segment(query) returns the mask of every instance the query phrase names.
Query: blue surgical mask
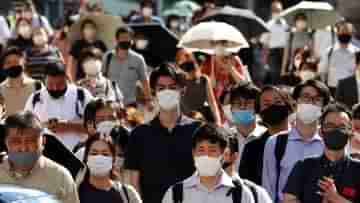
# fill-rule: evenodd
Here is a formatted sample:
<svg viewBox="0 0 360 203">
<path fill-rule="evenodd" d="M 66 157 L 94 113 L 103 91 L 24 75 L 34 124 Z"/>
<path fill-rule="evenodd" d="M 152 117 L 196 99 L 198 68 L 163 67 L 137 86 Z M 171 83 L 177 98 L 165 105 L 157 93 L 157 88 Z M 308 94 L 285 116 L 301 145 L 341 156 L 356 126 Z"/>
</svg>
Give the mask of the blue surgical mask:
<svg viewBox="0 0 360 203">
<path fill-rule="evenodd" d="M 237 124 L 248 125 L 252 123 L 255 119 L 255 115 L 254 111 L 250 110 L 242 110 L 238 111 L 232 112 L 232 115 L 234 123 Z"/>
<path fill-rule="evenodd" d="M 30 167 L 34 165 L 38 160 L 41 154 L 40 152 L 9 152 L 8 155 L 8 160 L 12 162 L 15 165 L 21 167 Z"/>
</svg>

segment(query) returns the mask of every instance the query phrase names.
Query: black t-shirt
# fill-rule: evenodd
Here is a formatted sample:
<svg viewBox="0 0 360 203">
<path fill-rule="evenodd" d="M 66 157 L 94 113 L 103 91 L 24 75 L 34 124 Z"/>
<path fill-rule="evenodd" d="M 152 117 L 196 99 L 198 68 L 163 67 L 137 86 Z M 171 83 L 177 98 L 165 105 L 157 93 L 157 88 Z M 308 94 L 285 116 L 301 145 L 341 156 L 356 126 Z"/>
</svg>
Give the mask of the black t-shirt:
<svg viewBox="0 0 360 203">
<path fill-rule="evenodd" d="M 76 59 L 78 61 L 81 54 L 81 53 L 84 49 L 91 48 L 95 48 L 100 49 L 104 54 L 107 50 L 107 48 L 104 42 L 100 40 L 97 40 L 91 43 L 83 39 L 81 39 L 74 42 L 70 50 L 70 55 Z M 79 63 L 77 66 L 77 73 L 76 75 L 77 79 L 83 78 L 84 77 L 84 73 L 81 69 L 81 67 Z"/>
<path fill-rule="evenodd" d="M 247 179 L 259 185 L 261 185 L 262 181 L 262 175 L 263 163 L 264 151 L 266 143 L 266 142 L 271 135 L 270 135 L 268 131 L 264 132 L 261 136 L 256 138 L 245 145 L 244 148 L 241 159 L 239 169 L 239 174 L 241 178 Z"/>
<path fill-rule="evenodd" d="M 22 51 L 26 51 L 31 49 L 33 45 L 32 40 L 30 39 L 25 39 L 21 37 L 19 37 L 15 39 L 9 39 L 7 43 L 7 46 L 5 47 L 16 47 L 20 49 Z"/>
<path fill-rule="evenodd" d="M 102 203 L 100 202 L 107 203 L 122 203 L 124 202 L 121 195 L 119 191 L 117 191 L 114 186 L 109 190 L 107 191 L 98 189 L 91 185 L 88 181 L 84 181 L 80 186 L 79 190 L 79 194 L 80 202 L 83 203 Z"/>
<path fill-rule="evenodd" d="M 331 177 L 335 180 L 335 185 L 339 194 L 348 200 L 354 203 L 360 203 L 360 162 L 349 157 L 347 157 L 342 160 L 335 162 L 331 162 L 324 155 L 319 157 L 304 159 L 306 160 L 297 162 L 289 177 L 288 181 L 283 191 L 285 193 L 295 195 L 301 202 L 322 203 L 322 197 L 317 193 L 322 191 L 318 185 L 318 181 L 324 177 Z"/>
<path fill-rule="evenodd" d="M 171 132 L 166 128 L 162 127 L 158 117 L 157 117 L 149 123 L 140 126 L 134 129 L 129 139 L 128 149 L 125 153 L 125 168 L 132 170 L 136 170 L 140 172 L 140 185 L 142 193 L 142 198 L 144 202 L 152 203 L 157 203 L 162 201 L 163 196 L 169 187 L 174 184 L 183 180 L 192 175 L 195 171 L 192 155 L 192 148 L 191 143 L 194 130 L 201 124 L 183 116 L 179 118 L 176 126 Z"/>
</svg>

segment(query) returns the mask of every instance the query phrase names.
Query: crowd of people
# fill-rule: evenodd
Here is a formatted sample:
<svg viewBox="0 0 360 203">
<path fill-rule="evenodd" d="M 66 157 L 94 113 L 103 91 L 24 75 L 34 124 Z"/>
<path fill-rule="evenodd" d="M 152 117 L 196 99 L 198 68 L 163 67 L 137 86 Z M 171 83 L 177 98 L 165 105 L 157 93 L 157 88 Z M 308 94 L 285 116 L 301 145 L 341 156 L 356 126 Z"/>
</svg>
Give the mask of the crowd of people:
<svg viewBox="0 0 360 203">
<path fill-rule="evenodd" d="M 360 202 L 360 139 L 360 54 L 353 25 L 347 21 L 334 22 L 334 26 L 322 30 L 309 28 L 306 14 L 298 13 L 295 17 L 293 26 L 277 16 L 284 10 L 281 1 L 274 0 L 271 7 L 272 19 L 268 22 L 269 32 L 248 39 L 250 46 L 247 53 L 228 54 L 222 49 L 217 49 L 211 54 L 183 47 L 178 49 L 173 61 L 164 61 L 156 67 L 149 66 L 144 56 L 135 50 L 147 43 L 136 39 L 134 30 L 128 25 L 120 26 L 113 35 L 113 48 L 97 36 L 102 32 L 92 19 L 83 20 L 80 26 L 79 39 L 69 41 L 70 18 L 60 29 L 53 29 L 46 17 L 37 12 L 32 0 L 15 0 L 13 6 L 14 16 L 0 17 L 1 66 L 0 71 L 0 153 L 0 184 L 8 184 L 42 190 L 55 196 L 63 203 L 118 203 L 122 202 L 137 203 L 197 203 L 201 202 L 212 203 L 356 203 Z M 160 24 L 181 37 L 189 27 L 194 26 L 208 13 L 218 9 L 214 0 L 206 0 L 202 8 L 194 13 L 193 18 L 180 22 L 178 18 L 163 19 L 155 15 L 154 2 L 145 0 L 140 4 L 140 11 L 133 13 L 126 19 L 128 23 Z M 91 1 L 82 7 L 79 15 L 104 15 L 102 4 Z"/>
</svg>

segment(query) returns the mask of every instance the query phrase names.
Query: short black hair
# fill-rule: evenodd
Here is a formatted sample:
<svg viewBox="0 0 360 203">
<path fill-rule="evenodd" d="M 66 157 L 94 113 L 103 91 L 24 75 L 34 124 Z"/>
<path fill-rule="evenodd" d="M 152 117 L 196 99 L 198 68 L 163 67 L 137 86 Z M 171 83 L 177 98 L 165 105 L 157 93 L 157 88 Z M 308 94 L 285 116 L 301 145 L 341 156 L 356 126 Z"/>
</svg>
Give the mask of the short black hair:
<svg viewBox="0 0 360 203">
<path fill-rule="evenodd" d="M 228 147 L 230 150 L 231 154 L 238 153 L 239 151 L 239 142 L 237 137 L 233 136 L 230 136 L 228 140 L 229 140 L 228 143 Z"/>
<path fill-rule="evenodd" d="M 307 20 L 307 17 L 305 13 L 297 13 L 294 17 L 294 21 L 301 20 Z"/>
<path fill-rule="evenodd" d="M 176 72 L 176 68 L 174 64 L 168 63 L 163 63 L 157 68 L 152 71 L 150 75 L 150 86 L 152 90 L 155 90 L 155 87 L 158 80 L 161 76 L 166 76 L 170 77 L 174 80 L 175 80 L 178 85 L 182 85 L 180 83 L 181 81 L 180 76 L 181 75 Z"/>
<path fill-rule="evenodd" d="M 85 19 L 82 23 L 80 27 L 80 28 L 81 33 L 85 28 L 85 26 L 89 25 L 89 24 L 93 26 L 97 29 L 98 27 L 96 23 L 91 19 Z"/>
<path fill-rule="evenodd" d="M 356 64 L 359 65 L 360 65 L 360 51 L 357 51 L 355 54 Z"/>
<path fill-rule="evenodd" d="M 53 76 L 66 76 L 66 68 L 64 63 L 59 61 L 60 62 L 56 62 L 48 63 L 46 66 L 46 75 Z"/>
<path fill-rule="evenodd" d="M 356 104 L 355 104 L 352 109 L 352 113 L 353 119 L 359 120 L 360 118 L 360 103 Z"/>
<path fill-rule="evenodd" d="M 269 91 L 273 91 L 279 94 L 285 104 L 286 105 L 287 105 L 290 111 L 290 113 L 294 112 L 294 111 L 296 104 L 292 98 L 289 93 L 275 86 L 269 85 L 267 85 L 262 88 L 255 101 L 255 111 L 256 113 L 260 113 L 261 105 L 261 98 L 264 93 Z"/>
<path fill-rule="evenodd" d="M 255 100 L 260 93 L 260 89 L 256 87 L 253 83 L 249 83 L 248 82 L 244 83 L 239 83 L 233 87 L 232 88 L 230 91 L 230 102 L 232 102 L 237 99 L 239 98 L 243 98 L 248 100 L 253 99 Z"/>
<path fill-rule="evenodd" d="M 323 112 L 320 118 L 320 122 L 322 126 L 323 125 L 326 118 L 329 113 L 339 113 L 343 112 L 347 114 L 349 117 L 351 121 L 352 117 L 352 114 L 348 108 L 344 105 L 340 103 L 336 102 L 332 102 L 326 106 L 323 110 Z"/>
<path fill-rule="evenodd" d="M 8 116 L 5 120 L 4 125 L 6 129 L 16 128 L 21 129 L 35 129 L 42 130 L 42 126 L 41 122 L 37 116 L 33 113 L 29 111 L 21 111 L 23 112 L 18 112 Z M 5 136 L 5 138 L 8 134 L 6 131 Z"/>
<path fill-rule="evenodd" d="M 312 80 L 308 80 L 296 86 L 293 92 L 292 96 L 295 101 L 298 100 L 301 95 L 302 92 L 305 87 L 312 87 L 316 89 L 321 97 L 323 98 L 323 106 L 325 106 L 330 102 L 331 98 L 331 96 L 329 88 L 323 83 L 317 80 L 311 79 Z"/>
<path fill-rule="evenodd" d="M 154 8 L 155 7 L 155 3 L 151 0 L 144 0 L 140 2 L 140 8 L 149 7 Z"/>
<path fill-rule="evenodd" d="M 192 139 L 192 149 L 195 149 L 198 144 L 203 141 L 208 141 L 213 144 L 219 144 L 220 147 L 222 151 L 224 151 L 228 144 L 228 140 L 229 134 L 223 129 L 212 124 L 203 124 L 195 130 Z"/>
<path fill-rule="evenodd" d="M 25 58 L 25 55 L 23 51 L 19 48 L 14 46 L 15 47 L 10 47 L 5 50 L 4 51 L 2 55 L 1 56 L 1 66 L 3 66 L 7 57 L 11 55 L 15 55 L 21 58 Z"/>
<path fill-rule="evenodd" d="M 108 101 L 102 98 L 98 98 L 100 99 L 93 100 L 88 103 L 85 108 L 84 113 L 84 117 L 83 124 L 85 128 L 87 128 L 87 124 L 91 122 L 94 122 L 96 118 L 96 112 L 102 109 L 108 108 L 112 108 L 112 104 L 111 101 Z"/>
<path fill-rule="evenodd" d="M 119 27 L 116 31 L 115 36 L 116 39 L 118 39 L 120 35 L 125 33 L 129 34 L 131 38 L 133 37 L 135 33 L 134 32 L 132 28 L 128 26 L 123 26 Z"/>
</svg>

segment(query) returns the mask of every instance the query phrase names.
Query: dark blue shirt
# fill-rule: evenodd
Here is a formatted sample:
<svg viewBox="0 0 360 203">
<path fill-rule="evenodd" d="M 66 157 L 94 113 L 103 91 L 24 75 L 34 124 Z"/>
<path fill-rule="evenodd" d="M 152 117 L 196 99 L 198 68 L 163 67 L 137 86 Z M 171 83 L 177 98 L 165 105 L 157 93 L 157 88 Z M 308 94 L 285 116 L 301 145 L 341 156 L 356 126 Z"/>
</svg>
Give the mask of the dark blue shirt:
<svg viewBox="0 0 360 203">
<path fill-rule="evenodd" d="M 182 115 L 178 120 L 176 126 L 171 132 L 166 128 L 162 126 L 158 117 L 148 123 L 135 128 L 130 137 L 129 142 L 128 149 L 125 156 L 125 168 L 132 170 L 140 171 L 140 179 L 141 195 L 144 203 L 160 203 L 165 193 L 170 186 L 191 176 L 195 171 L 192 155 L 192 136 L 195 130 L 200 126 L 200 122 L 196 122 Z"/>
</svg>

